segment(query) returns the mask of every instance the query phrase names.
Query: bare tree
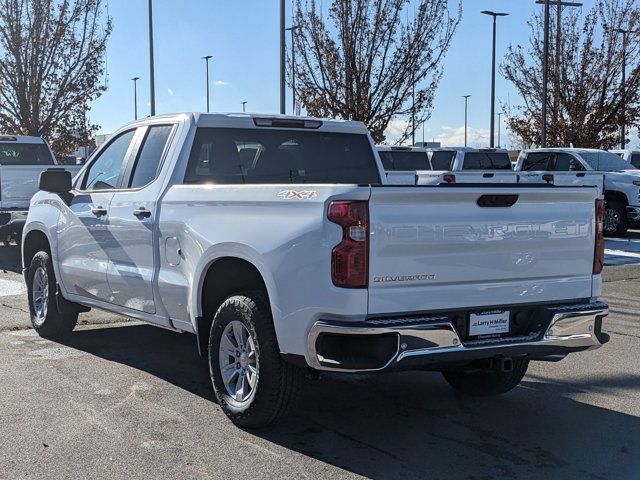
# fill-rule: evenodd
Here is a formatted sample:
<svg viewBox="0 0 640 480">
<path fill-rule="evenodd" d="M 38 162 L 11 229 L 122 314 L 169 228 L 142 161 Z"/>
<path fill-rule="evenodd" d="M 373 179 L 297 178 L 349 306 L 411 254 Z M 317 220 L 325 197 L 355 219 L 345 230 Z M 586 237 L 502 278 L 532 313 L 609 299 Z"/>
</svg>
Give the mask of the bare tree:
<svg viewBox="0 0 640 480">
<path fill-rule="evenodd" d="M 550 146 L 567 146 L 571 144 L 582 147 L 611 148 L 620 142 L 620 125 L 637 126 L 640 119 L 640 36 L 629 35 L 625 46 L 627 55 L 627 80 L 625 86 L 620 85 L 623 60 L 623 37 L 614 30 L 621 28 L 637 31 L 640 27 L 640 8 L 636 0 L 597 0 L 595 6 L 582 17 L 580 10 L 573 9 L 562 11 L 561 28 L 551 28 L 549 67 L 548 125 L 547 142 Z M 508 116 L 507 122 L 510 129 L 525 145 L 539 145 L 541 141 L 542 73 L 543 51 L 543 19 L 540 10 L 528 22 L 531 33 L 527 50 L 519 45 L 511 45 L 501 69 L 506 78 L 514 84 L 523 100 L 523 104 L 514 108 L 504 106 Z M 558 27 L 558 10 L 552 9 L 552 22 Z"/>
<path fill-rule="evenodd" d="M 57 155 L 72 152 L 79 146 L 88 144 L 89 139 L 98 127 L 87 123 L 86 117 L 90 102 L 100 96 L 105 88 L 100 79 L 104 71 L 104 59 L 107 39 L 111 30 L 111 20 L 104 15 L 104 0 L 0 0 L 0 128 L 8 133 L 42 136 L 49 140 Z"/>
<path fill-rule="evenodd" d="M 412 116 L 400 140 L 405 140 L 411 136 L 413 128 L 427 120 L 431 113 L 434 95 L 442 74 L 442 62 L 461 18 L 462 8 L 460 4 L 455 15 L 450 14 L 447 0 L 418 0 L 414 5 L 408 0 L 332 0 L 326 10 L 314 0 L 296 0 L 294 21 L 299 28 L 295 36 L 297 74 L 296 80 L 300 101 L 310 115 L 365 121 L 376 142 L 384 141 L 384 131 L 394 116 Z"/>
</svg>

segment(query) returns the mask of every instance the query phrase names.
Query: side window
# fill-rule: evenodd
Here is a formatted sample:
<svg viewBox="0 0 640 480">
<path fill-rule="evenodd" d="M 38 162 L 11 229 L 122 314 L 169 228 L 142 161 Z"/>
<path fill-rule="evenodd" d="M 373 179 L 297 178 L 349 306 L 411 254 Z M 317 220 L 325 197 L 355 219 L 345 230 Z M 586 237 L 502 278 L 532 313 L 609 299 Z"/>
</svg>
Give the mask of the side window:
<svg viewBox="0 0 640 480">
<path fill-rule="evenodd" d="M 640 168 L 640 154 L 636 154 L 638 153 L 631 155 L 631 163 L 634 167 L 639 168 Z"/>
<path fill-rule="evenodd" d="M 564 153 L 560 153 L 556 155 L 555 168 L 556 171 L 582 171 L 585 169 L 581 164 L 576 158 L 571 155 Z"/>
<path fill-rule="evenodd" d="M 522 170 L 527 171 L 545 171 L 550 170 L 551 162 L 553 154 L 549 153 L 529 153 L 525 159 L 523 163 Z"/>
<path fill-rule="evenodd" d="M 163 154 L 173 127 L 172 125 L 163 125 L 161 126 L 153 126 L 148 129 L 143 144 L 132 172 L 128 186 L 131 188 L 137 188 L 142 187 L 150 183 L 156 178 L 162 158 Z"/>
<path fill-rule="evenodd" d="M 117 187 L 118 180 L 120 176 L 122 166 L 128 150 L 135 133 L 135 129 L 122 134 L 113 141 L 88 168 L 83 183 L 83 190 L 98 190 L 113 189 Z"/>
</svg>

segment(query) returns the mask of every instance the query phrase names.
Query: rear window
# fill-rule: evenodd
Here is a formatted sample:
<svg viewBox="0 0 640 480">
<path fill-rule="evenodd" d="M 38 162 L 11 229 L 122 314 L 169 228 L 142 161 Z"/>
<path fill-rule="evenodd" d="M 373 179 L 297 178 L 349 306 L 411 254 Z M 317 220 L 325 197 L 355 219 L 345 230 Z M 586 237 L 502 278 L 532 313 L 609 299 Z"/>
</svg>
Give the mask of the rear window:
<svg viewBox="0 0 640 480">
<path fill-rule="evenodd" d="M 431 163 L 434 170 L 443 170 L 450 171 L 453 166 L 453 162 L 456 156 L 456 151 L 436 151 L 431 153 Z"/>
<path fill-rule="evenodd" d="M 554 154 L 549 152 L 538 152 L 536 153 L 529 153 L 524 160 L 522 170 L 527 171 L 545 171 L 552 170 L 553 166 L 553 162 Z"/>
<path fill-rule="evenodd" d="M 390 171 L 424 170 L 431 170 L 426 152 L 406 151 L 380 151 L 379 153 L 385 170 Z"/>
<path fill-rule="evenodd" d="M 349 184 L 380 184 L 378 170 L 368 137 L 362 134 L 349 134 L 302 130 L 207 128 L 199 128 L 196 134 L 184 183 L 193 184 L 205 183 L 228 184 L 342 183 Z"/>
<path fill-rule="evenodd" d="M 465 153 L 463 166 L 463 170 L 512 170 L 511 162 L 508 153 L 504 152 L 468 152 L 470 153 Z"/>
<path fill-rule="evenodd" d="M 0 165 L 51 165 L 55 163 L 49 149 L 43 144 L 9 143 L 0 143 Z"/>
</svg>

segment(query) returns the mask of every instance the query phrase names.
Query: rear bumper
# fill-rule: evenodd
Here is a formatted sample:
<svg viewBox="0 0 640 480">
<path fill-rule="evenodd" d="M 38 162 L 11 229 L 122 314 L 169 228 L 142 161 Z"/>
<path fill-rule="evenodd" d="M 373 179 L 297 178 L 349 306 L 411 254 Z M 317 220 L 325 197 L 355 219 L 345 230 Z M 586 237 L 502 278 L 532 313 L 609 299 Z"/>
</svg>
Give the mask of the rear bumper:
<svg viewBox="0 0 640 480">
<path fill-rule="evenodd" d="M 595 349 L 608 341 L 608 336 L 601 332 L 602 319 L 608 314 L 608 306 L 600 301 L 595 303 L 564 305 L 546 307 L 549 316 L 542 331 L 516 337 L 493 338 L 463 341 L 450 318 L 434 316 L 404 319 L 385 319 L 346 323 L 342 322 L 318 321 L 312 327 L 307 339 L 308 361 L 311 367 L 318 370 L 351 372 L 376 371 L 399 368 L 436 368 L 440 365 L 498 357 L 512 357 L 525 356 L 532 359 L 557 359 L 573 352 Z"/>
</svg>

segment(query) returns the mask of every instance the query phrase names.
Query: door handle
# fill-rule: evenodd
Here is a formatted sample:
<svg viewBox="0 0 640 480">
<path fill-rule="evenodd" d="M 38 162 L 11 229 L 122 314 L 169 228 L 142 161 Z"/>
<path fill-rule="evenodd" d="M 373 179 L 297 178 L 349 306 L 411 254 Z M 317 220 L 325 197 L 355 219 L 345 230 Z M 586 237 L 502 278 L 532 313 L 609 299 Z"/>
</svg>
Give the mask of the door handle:
<svg viewBox="0 0 640 480">
<path fill-rule="evenodd" d="M 91 211 L 94 215 L 99 217 L 107 214 L 107 209 L 101 206 L 97 206 L 92 208 Z"/>
<path fill-rule="evenodd" d="M 148 218 L 151 216 L 151 212 L 145 208 L 143 207 L 139 207 L 138 209 L 134 210 L 133 215 L 139 218 Z"/>
</svg>

